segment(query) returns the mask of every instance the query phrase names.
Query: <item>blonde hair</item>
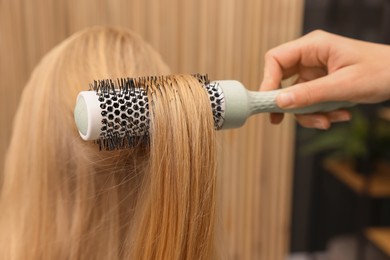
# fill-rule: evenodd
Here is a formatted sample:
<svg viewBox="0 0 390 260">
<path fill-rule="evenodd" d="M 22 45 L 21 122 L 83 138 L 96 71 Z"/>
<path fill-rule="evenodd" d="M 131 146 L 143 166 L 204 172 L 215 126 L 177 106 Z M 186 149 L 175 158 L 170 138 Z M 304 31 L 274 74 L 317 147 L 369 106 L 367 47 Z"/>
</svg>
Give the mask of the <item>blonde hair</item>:
<svg viewBox="0 0 390 260">
<path fill-rule="evenodd" d="M 190 76 L 182 75 L 171 77 L 169 84 L 157 84 L 149 91 L 151 124 L 149 143 L 130 149 L 114 151 L 100 151 L 94 143 L 82 141 L 77 132 L 73 118 L 73 110 L 77 94 L 94 79 L 167 74 L 169 70 L 158 54 L 138 36 L 126 30 L 110 28 L 91 28 L 74 35 L 47 54 L 34 71 L 23 93 L 14 124 L 13 136 L 6 158 L 5 174 L 2 178 L 0 205 L 0 258 L 9 260 L 30 259 L 207 259 L 214 256 L 215 173 L 215 137 L 211 110 L 207 95 L 197 80 Z"/>
</svg>

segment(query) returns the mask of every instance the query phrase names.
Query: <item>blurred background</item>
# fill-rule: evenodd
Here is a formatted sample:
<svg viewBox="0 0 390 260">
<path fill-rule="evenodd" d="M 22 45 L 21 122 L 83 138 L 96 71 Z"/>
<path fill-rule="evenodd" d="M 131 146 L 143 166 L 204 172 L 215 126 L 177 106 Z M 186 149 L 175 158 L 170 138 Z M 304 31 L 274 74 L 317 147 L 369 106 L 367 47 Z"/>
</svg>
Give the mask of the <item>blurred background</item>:
<svg viewBox="0 0 390 260">
<path fill-rule="evenodd" d="M 325 132 L 305 129 L 297 127 L 293 189 L 293 204 L 291 230 L 290 259 L 390 259 L 390 124 L 389 101 L 382 104 L 362 106 L 353 109 L 353 122 L 340 124 Z M 320 29 L 357 39 L 380 43 L 390 44 L 390 0 L 305 0 L 304 12 L 303 34 L 316 29 Z"/>
<path fill-rule="evenodd" d="M 353 122 L 338 125 L 327 132 L 301 129 L 290 116 L 279 126 L 270 126 L 266 114 L 251 118 L 243 128 L 219 133 L 218 194 L 219 220 L 224 228 L 223 247 L 231 259 L 290 260 L 323 259 L 389 259 L 390 249 L 390 212 L 389 198 L 390 194 L 390 129 L 388 103 L 369 106 L 360 106 L 355 110 Z M 257 90 L 262 79 L 263 57 L 267 50 L 315 29 L 321 29 L 359 39 L 390 44 L 390 0 L 134 0 L 34 0 L 0 0 L 0 122 L 0 174 L 4 165 L 4 158 L 12 131 L 12 124 L 22 91 L 34 67 L 48 51 L 75 32 L 91 26 L 117 26 L 129 28 L 139 34 L 159 51 L 174 73 L 208 73 L 211 79 L 234 79 L 242 81 L 249 89 Z"/>
</svg>

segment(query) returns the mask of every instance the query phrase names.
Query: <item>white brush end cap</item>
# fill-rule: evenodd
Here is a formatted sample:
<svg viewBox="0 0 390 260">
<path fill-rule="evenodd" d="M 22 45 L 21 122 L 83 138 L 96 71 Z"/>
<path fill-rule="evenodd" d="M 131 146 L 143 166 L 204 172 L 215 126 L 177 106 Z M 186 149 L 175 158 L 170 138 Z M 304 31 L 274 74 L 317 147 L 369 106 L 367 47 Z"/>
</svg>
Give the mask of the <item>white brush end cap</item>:
<svg viewBox="0 0 390 260">
<path fill-rule="evenodd" d="M 76 104 L 74 112 L 74 117 L 79 133 L 83 140 L 95 140 L 100 137 L 102 116 L 101 114 L 100 103 L 98 99 L 100 97 L 93 91 L 84 91 L 80 92 L 77 98 Z"/>
</svg>

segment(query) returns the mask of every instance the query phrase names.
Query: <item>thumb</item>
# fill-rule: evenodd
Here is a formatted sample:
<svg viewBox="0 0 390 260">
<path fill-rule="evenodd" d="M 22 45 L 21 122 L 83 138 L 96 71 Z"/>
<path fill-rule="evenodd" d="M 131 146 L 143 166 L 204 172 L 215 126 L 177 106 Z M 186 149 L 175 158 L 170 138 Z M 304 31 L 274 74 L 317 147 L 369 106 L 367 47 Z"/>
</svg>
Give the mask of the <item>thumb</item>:
<svg viewBox="0 0 390 260">
<path fill-rule="evenodd" d="M 338 77 L 333 74 L 310 81 L 305 82 L 297 84 L 293 86 L 286 88 L 278 95 L 276 99 L 277 105 L 281 108 L 285 109 L 303 107 L 309 106 L 317 103 L 331 101 L 348 101 L 347 96 L 347 88 L 346 84 L 349 83 L 338 80 Z"/>
</svg>

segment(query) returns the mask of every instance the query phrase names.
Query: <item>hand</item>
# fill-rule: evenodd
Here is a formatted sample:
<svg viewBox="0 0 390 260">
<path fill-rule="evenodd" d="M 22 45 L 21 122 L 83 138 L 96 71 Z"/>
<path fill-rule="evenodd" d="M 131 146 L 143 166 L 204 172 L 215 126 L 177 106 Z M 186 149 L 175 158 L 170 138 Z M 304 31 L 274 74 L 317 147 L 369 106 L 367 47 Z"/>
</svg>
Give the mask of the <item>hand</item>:
<svg viewBox="0 0 390 260">
<path fill-rule="evenodd" d="M 298 75 L 296 83 L 292 86 L 287 88 L 277 96 L 277 105 L 282 108 L 291 108 L 307 106 L 316 103 L 328 101 L 348 101 L 356 103 L 375 103 L 390 99 L 390 46 L 365 42 L 343 37 L 322 31 L 315 31 L 296 40 L 286 43 L 268 51 L 265 57 L 264 77 L 259 91 L 265 91 L 279 88 L 281 81 L 294 75 Z M 350 120 L 350 113 L 344 109 L 330 112 L 302 115 L 296 115 L 296 119 L 302 126 L 323 129 L 329 128 L 331 123 Z M 271 114 L 271 122 L 277 124 L 281 122 L 284 114 Z"/>
</svg>

